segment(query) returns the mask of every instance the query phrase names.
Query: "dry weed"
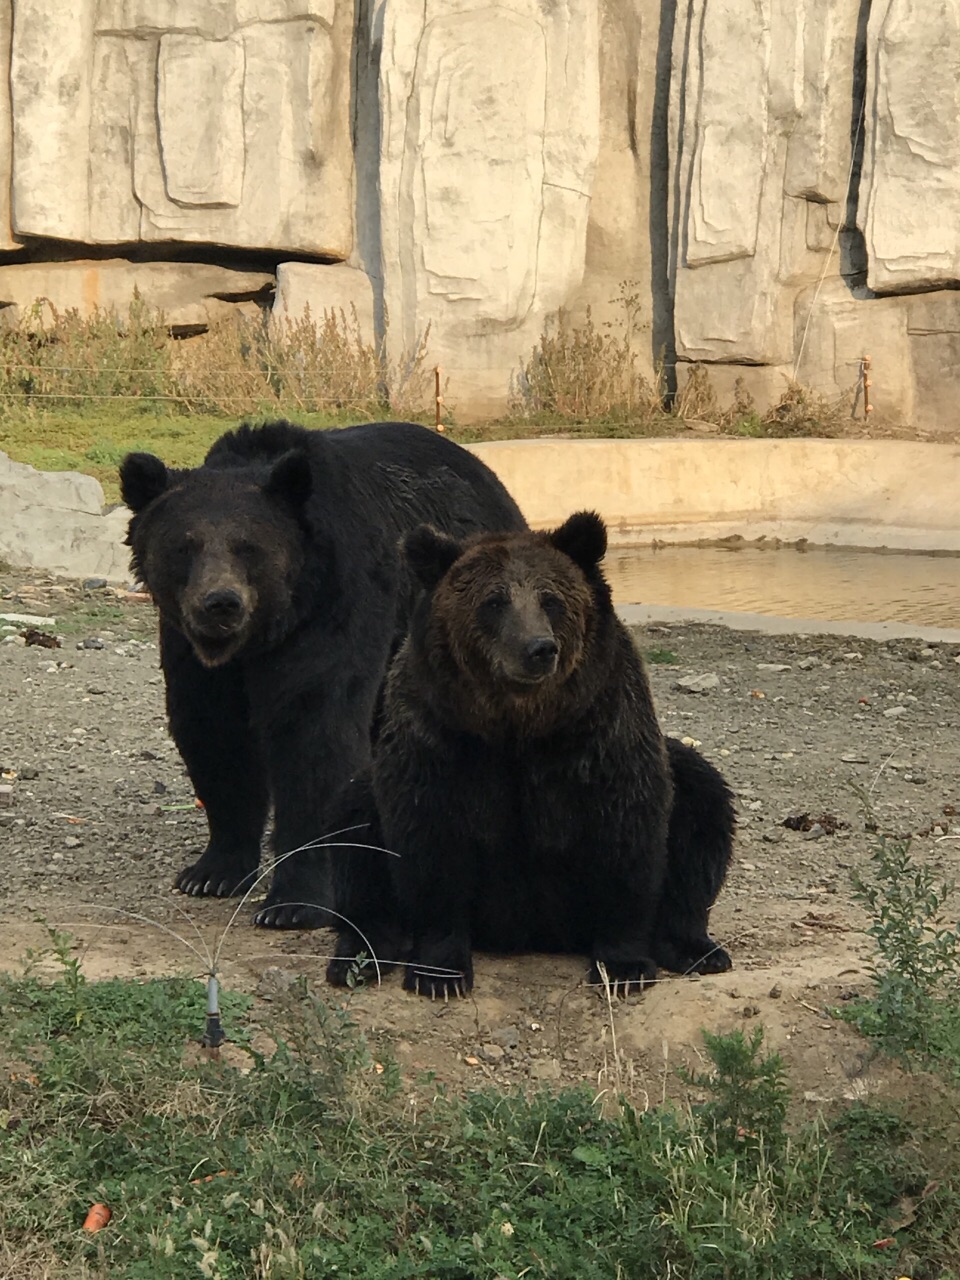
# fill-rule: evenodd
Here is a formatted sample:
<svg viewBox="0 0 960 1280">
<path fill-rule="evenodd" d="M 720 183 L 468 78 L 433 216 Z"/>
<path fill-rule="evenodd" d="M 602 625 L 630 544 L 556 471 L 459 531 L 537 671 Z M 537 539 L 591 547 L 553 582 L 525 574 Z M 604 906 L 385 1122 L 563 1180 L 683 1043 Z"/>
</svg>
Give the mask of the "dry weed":
<svg viewBox="0 0 960 1280">
<path fill-rule="evenodd" d="M 161 402 L 169 411 L 226 415 L 319 413 L 370 416 L 389 412 L 419 415 L 428 401 L 427 333 L 414 351 L 391 361 L 384 342 L 370 341 L 362 331 L 356 311 L 326 311 L 318 322 L 307 311 L 300 319 L 270 323 L 267 318 L 238 315 L 192 337 L 174 338 L 163 313 L 148 307 L 136 292 L 126 313 L 96 309 L 86 318 L 75 309 L 60 313 L 48 299 L 38 299 L 16 326 L 0 331 L 0 412 L 100 407 L 107 401 Z"/>
</svg>

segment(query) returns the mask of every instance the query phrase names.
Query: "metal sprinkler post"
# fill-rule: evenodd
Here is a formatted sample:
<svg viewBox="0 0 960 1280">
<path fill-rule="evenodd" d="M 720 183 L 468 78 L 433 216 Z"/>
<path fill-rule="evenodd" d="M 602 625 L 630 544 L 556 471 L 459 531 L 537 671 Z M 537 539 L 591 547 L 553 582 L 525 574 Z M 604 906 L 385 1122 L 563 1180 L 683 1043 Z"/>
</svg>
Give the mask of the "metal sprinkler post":
<svg viewBox="0 0 960 1280">
<path fill-rule="evenodd" d="M 201 1043 L 209 1058 L 213 1060 L 218 1060 L 220 1056 L 220 1047 L 226 1039 L 220 1020 L 219 993 L 219 987 L 217 977 L 212 972 L 208 975 L 207 984 L 207 1001 L 206 1024 Z"/>
</svg>

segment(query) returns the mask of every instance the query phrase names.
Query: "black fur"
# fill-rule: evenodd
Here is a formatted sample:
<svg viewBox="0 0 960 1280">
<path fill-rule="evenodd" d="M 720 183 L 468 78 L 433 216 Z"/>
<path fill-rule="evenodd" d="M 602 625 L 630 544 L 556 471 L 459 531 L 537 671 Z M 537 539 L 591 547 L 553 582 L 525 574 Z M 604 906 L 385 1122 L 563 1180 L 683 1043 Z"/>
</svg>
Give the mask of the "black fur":
<svg viewBox="0 0 960 1280">
<path fill-rule="evenodd" d="M 161 646 L 170 727 L 209 819 L 209 844 L 199 860 L 181 871 L 176 885 L 187 894 L 223 896 L 249 886 L 259 865 L 261 837 L 271 802 L 275 817 L 274 846 L 277 855 L 298 848 L 330 831 L 328 812 L 341 787 L 369 761 L 371 723 L 387 664 L 405 634 L 414 596 L 414 578 L 397 554 L 400 536 L 426 520 L 458 538 L 480 529 L 523 529 L 524 522 L 515 504 L 492 472 L 468 451 L 418 425 L 386 422 L 320 432 L 277 421 L 260 427 L 243 426 L 220 437 L 199 469 L 173 472 L 151 454 L 129 454 L 120 469 L 123 496 L 133 512 L 128 535 L 134 571 L 150 590 L 160 610 Z M 316 906 L 330 903 L 327 855 L 306 850 L 280 863 L 257 923 L 274 927 L 307 927 L 331 922 Z"/>
<path fill-rule="evenodd" d="M 666 867 L 655 923 L 653 951 L 657 966 L 681 975 L 727 972 L 733 966 L 728 952 L 713 940 L 708 931 L 709 913 L 721 890 L 730 865 L 736 821 L 733 795 L 720 772 L 694 749 L 669 736 L 665 739 L 673 784 L 673 798 L 668 829 Z M 342 795 L 333 815 L 336 828 L 351 831 L 336 838 L 347 844 L 333 854 L 334 897 L 342 917 L 335 958 L 328 965 L 327 980 L 338 986 L 345 985 L 358 953 L 375 956 L 382 971 L 409 959 L 410 941 L 401 926 L 390 861 L 374 799 L 371 773 L 367 771 L 352 782 Z M 351 920 L 360 926 L 363 936 L 350 926 Z"/>
</svg>

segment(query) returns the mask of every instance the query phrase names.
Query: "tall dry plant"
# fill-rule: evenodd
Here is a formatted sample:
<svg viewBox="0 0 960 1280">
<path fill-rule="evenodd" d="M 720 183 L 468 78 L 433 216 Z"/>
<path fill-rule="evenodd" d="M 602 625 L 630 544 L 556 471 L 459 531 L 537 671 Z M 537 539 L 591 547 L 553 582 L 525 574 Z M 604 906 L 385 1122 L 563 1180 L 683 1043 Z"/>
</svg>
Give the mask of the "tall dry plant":
<svg viewBox="0 0 960 1280">
<path fill-rule="evenodd" d="M 428 381 L 426 367 L 428 330 L 413 352 L 390 359 L 384 342 L 371 342 L 364 335 L 355 309 L 328 311 L 316 322 L 307 310 L 301 318 L 276 322 L 240 313 L 193 337 L 175 338 L 163 313 L 148 307 L 136 292 L 127 313 L 96 309 L 85 318 L 75 309 L 60 313 L 48 299 L 39 299 L 14 326 L 0 331 L 0 411 L 12 412 L 63 407 L 96 409 L 108 401 L 152 400 L 175 412 L 223 415 L 320 413 L 332 415 L 422 414 L 427 403 Z"/>
<path fill-rule="evenodd" d="M 583 323 L 574 327 L 563 309 L 545 325 L 539 344 L 521 369 L 513 397 L 513 409 L 523 416 L 544 414 L 577 420 L 649 417 L 661 414 L 664 395 L 662 371 L 658 368 L 651 383 L 638 369 L 639 355 L 637 339 L 640 328 L 640 296 L 632 282 L 622 282 L 616 301 L 621 308 L 621 319 L 597 325 L 588 306 Z"/>
</svg>

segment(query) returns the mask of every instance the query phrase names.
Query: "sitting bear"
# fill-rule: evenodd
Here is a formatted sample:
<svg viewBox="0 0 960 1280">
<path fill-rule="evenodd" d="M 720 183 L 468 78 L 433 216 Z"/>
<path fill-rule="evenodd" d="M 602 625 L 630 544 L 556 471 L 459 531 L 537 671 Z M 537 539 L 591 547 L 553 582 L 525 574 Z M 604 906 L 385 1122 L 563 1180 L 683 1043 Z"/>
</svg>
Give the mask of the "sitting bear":
<svg viewBox="0 0 960 1280">
<path fill-rule="evenodd" d="M 270 893 L 256 923 L 281 928 L 328 923 L 330 895 L 327 854 L 303 848 L 327 833 L 327 809 L 348 779 L 369 761 L 372 720 L 388 662 L 405 633 L 416 589 L 408 568 L 399 561 L 398 544 L 402 534 L 427 520 L 453 535 L 526 528 L 521 513 L 495 475 L 470 452 L 422 427 L 406 423 L 377 423 L 321 432 L 275 421 L 261 426 L 242 426 L 220 437 L 196 470 L 170 470 L 153 454 L 129 454 L 120 467 L 122 496 L 132 512 L 128 536 L 134 574 L 145 583 L 159 608 L 161 657 L 170 727 L 209 822 L 209 843 L 199 860 L 181 871 L 175 885 L 187 894 L 227 896 L 253 884 L 268 808 L 273 805 L 275 854 L 297 853 L 277 863 Z"/>
<path fill-rule="evenodd" d="M 471 950 L 581 952 L 591 956 L 593 983 L 605 972 L 619 994 L 638 989 L 662 966 L 678 972 L 718 973 L 731 968 L 730 956 L 707 933 L 709 914 L 729 866 L 735 820 L 731 795 L 721 775 L 695 751 L 661 734 L 644 668 L 627 629 L 617 618 L 599 563 L 606 550 L 606 530 L 598 515 L 578 512 L 552 533 L 496 533 L 462 542 L 427 527 L 406 536 L 405 554 L 423 588 L 406 640 L 390 670 L 371 777 L 357 776 L 339 801 L 337 825 L 370 824 L 355 842 L 382 845 L 395 855 L 357 847 L 334 857 L 335 897 L 344 925 L 327 977 L 343 985 L 358 951 L 408 962 L 403 985 L 430 996 L 462 994 L 472 986 Z"/>
</svg>

